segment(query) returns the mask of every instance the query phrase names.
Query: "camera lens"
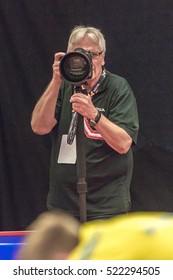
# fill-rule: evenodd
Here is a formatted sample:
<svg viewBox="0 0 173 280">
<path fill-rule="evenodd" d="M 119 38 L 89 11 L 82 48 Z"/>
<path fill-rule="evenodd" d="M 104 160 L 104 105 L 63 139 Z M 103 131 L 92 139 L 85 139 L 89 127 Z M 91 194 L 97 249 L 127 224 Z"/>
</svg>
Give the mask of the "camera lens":
<svg viewBox="0 0 173 280">
<path fill-rule="evenodd" d="M 86 79 L 90 79 L 92 76 L 92 59 L 89 53 L 90 52 L 86 52 L 82 49 L 78 49 L 73 52 L 67 53 L 62 59 L 60 63 L 60 71 L 63 78 L 70 82 L 74 84 L 83 84 Z"/>
</svg>

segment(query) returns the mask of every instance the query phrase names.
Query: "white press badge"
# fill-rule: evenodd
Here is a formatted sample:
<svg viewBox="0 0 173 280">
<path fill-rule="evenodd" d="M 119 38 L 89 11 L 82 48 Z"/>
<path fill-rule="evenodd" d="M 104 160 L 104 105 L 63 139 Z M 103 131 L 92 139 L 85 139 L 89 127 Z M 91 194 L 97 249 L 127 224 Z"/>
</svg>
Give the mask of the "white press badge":
<svg viewBox="0 0 173 280">
<path fill-rule="evenodd" d="M 76 162 L 77 155 L 76 152 L 76 137 L 75 135 L 74 140 L 72 144 L 70 146 L 67 142 L 67 135 L 63 135 L 62 138 L 61 142 L 60 149 L 58 157 L 58 161 L 57 161 L 58 163 L 71 164 L 75 164 Z"/>
</svg>

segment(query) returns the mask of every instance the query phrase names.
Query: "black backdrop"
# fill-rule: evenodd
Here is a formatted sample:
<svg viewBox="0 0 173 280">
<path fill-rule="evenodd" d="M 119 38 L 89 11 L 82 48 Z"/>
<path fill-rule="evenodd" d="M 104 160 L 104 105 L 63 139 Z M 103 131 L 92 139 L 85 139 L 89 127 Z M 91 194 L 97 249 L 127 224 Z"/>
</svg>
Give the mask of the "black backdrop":
<svg viewBox="0 0 173 280">
<path fill-rule="evenodd" d="M 53 58 L 55 51 L 65 51 L 69 34 L 74 25 L 82 24 L 93 25 L 101 29 L 105 35 L 107 43 L 106 67 L 111 71 L 127 78 L 135 93 L 138 105 L 140 122 L 140 131 L 138 145 L 134 150 L 134 171 L 131 188 L 132 198 L 132 211 L 173 211 L 173 95 L 173 2 L 161 0 L 94 0 L 23 0 L 17 1 L 11 0 L 0 0 L 0 152 L 0 230 L 22 230 L 41 212 L 46 210 L 46 198 L 48 190 L 49 168 L 49 163 L 51 144 L 51 135 L 39 136 L 33 134 L 30 127 L 30 120 L 33 107 L 51 78 Z"/>
</svg>

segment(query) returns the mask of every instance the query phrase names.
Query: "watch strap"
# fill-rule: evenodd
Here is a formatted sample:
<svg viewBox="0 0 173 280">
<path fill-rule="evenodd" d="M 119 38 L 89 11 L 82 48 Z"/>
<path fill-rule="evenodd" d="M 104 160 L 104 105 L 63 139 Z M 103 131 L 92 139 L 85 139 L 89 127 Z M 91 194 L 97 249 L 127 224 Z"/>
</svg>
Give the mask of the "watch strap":
<svg viewBox="0 0 173 280">
<path fill-rule="evenodd" d="M 89 124 L 94 127 L 95 125 L 96 127 L 96 125 L 99 121 L 101 117 L 101 113 L 99 110 L 94 120 L 92 119 L 89 120 Z"/>
<path fill-rule="evenodd" d="M 96 125 L 97 124 L 101 117 L 101 112 L 99 110 L 98 112 L 94 121 L 95 121 Z"/>
</svg>

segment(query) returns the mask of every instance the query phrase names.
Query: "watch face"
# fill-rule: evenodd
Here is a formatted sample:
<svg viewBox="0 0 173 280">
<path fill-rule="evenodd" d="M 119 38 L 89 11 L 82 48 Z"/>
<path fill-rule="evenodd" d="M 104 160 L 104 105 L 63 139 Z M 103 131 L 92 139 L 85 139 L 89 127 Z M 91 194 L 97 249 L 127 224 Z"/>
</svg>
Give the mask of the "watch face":
<svg viewBox="0 0 173 280">
<path fill-rule="evenodd" d="M 96 124 L 97 123 L 93 120 L 89 120 L 89 122 L 90 126 L 94 127 Z"/>
</svg>

